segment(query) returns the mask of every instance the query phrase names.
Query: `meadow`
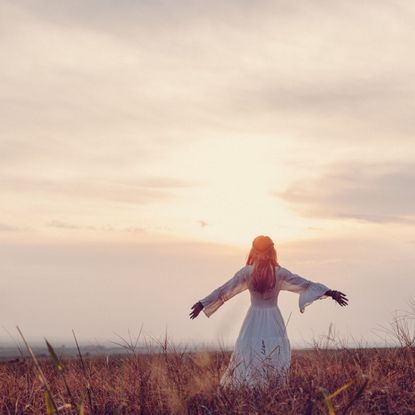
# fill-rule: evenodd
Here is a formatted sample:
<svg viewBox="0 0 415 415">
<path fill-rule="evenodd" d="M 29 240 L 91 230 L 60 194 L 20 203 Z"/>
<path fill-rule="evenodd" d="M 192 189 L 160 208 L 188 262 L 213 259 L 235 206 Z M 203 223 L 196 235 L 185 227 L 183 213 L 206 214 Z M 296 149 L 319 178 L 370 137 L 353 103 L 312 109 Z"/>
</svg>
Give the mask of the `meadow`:
<svg viewBox="0 0 415 415">
<path fill-rule="evenodd" d="M 43 359 L 38 362 L 47 382 L 47 387 L 39 376 L 37 367 L 30 358 L 0 364 L 0 410 L 2 414 L 39 414 L 43 413 L 114 414 L 322 414 L 415 414 L 415 348 L 401 348 L 388 349 L 346 349 L 340 350 L 318 349 L 303 351 L 294 351 L 289 383 L 284 386 L 275 385 L 256 390 L 221 391 L 217 386 L 219 378 L 228 361 L 230 352 L 177 352 L 166 350 L 161 353 L 87 358 L 62 360 L 59 369 L 52 359 Z"/>
<path fill-rule="evenodd" d="M 225 349 L 200 351 L 180 349 L 169 343 L 167 336 L 144 352 L 139 345 L 139 336 L 135 339 L 121 339 L 119 345 L 123 350 L 124 354 L 93 357 L 83 354 L 74 332 L 74 339 L 78 352 L 78 357 L 58 356 L 53 346 L 47 342 L 49 357 L 37 357 L 21 333 L 25 348 L 20 347 L 21 357 L 0 363 L 0 414 L 152 414 L 198 414 L 202 415 L 237 414 L 330 414 L 415 414 L 415 313 L 395 316 L 387 330 L 399 346 L 386 348 L 349 348 L 338 343 L 333 349 L 333 340 L 315 343 L 313 348 L 305 350 L 294 350 L 288 382 L 284 384 L 271 383 L 264 387 L 252 389 L 244 388 L 225 390 L 218 387 L 219 380 L 228 363 L 231 352 Z"/>
</svg>

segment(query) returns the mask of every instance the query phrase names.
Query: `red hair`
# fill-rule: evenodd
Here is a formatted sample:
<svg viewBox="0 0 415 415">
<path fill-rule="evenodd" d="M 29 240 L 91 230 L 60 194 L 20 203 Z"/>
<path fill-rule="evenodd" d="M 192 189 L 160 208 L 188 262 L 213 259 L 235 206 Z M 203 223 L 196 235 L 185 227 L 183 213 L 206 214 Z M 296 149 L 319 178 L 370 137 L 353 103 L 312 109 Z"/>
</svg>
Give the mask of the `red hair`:
<svg viewBox="0 0 415 415">
<path fill-rule="evenodd" d="M 267 236 L 260 235 L 254 239 L 251 250 L 250 250 L 246 265 L 254 265 L 251 282 L 253 289 L 261 293 L 274 288 L 276 283 L 275 266 L 278 265 L 276 249 L 275 248 L 272 239 Z"/>
</svg>

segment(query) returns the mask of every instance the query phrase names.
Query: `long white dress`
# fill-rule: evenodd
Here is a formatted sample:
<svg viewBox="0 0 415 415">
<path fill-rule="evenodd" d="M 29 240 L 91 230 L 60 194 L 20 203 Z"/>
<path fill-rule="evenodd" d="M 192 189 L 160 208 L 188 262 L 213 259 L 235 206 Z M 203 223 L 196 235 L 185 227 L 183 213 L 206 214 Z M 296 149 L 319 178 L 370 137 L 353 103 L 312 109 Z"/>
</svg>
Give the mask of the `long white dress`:
<svg viewBox="0 0 415 415">
<path fill-rule="evenodd" d="M 242 268 L 228 281 L 200 301 L 204 306 L 203 311 L 208 318 L 226 301 L 244 290 L 249 289 L 251 299 L 251 303 L 244 320 L 228 366 L 220 380 L 220 385 L 224 387 L 243 385 L 250 387 L 264 384 L 273 381 L 286 381 L 291 359 L 291 350 L 284 322 L 277 303 L 279 292 L 283 290 L 299 293 L 299 304 L 300 312 L 303 313 L 307 305 L 320 298 L 325 298 L 324 294 L 329 288 L 322 284 L 313 282 L 292 273 L 279 265 L 275 267 L 276 275 L 276 284 L 274 288 L 262 294 L 253 290 L 251 283 L 252 265 L 247 265 Z"/>
</svg>

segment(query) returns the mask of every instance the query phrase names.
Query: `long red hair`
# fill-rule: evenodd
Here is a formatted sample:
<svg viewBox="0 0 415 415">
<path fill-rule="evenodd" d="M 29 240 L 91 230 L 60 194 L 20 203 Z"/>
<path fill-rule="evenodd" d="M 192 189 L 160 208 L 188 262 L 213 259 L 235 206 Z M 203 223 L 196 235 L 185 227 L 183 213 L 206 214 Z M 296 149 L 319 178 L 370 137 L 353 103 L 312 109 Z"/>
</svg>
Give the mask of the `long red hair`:
<svg viewBox="0 0 415 415">
<path fill-rule="evenodd" d="M 254 239 L 251 250 L 250 250 L 246 265 L 254 265 L 251 281 L 253 289 L 258 292 L 262 293 L 275 287 L 276 283 L 275 267 L 278 265 L 276 249 L 275 248 L 272 239 L 267 236 L 260 235 Z"/>
</svg>

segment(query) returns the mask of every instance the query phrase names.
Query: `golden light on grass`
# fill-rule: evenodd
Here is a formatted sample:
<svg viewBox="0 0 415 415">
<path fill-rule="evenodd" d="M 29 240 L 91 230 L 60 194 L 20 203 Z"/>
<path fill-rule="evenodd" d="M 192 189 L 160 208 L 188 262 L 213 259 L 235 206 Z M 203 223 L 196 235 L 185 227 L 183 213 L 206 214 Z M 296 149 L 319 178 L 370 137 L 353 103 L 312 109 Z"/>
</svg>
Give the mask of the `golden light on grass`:
<svg viewBox="0 0 415 415">
<path fill-rule="evenodd" d="M 163 340 L 149 346 L 146 353 L 136 350 L 117 356 L 87 357 L 80 355 L 78 359 L 58 357 L 52 345 L 47 341 L 50 359 L 36 357 L 19 329 L 30 356 L 11 362 L 0 363 L 0 390 L 4 391 L 0 396 L 0 412 L 26 415 L 41 413 L 54 414 L 61 413 L 77 415 L 122 413 L 207 415 L 213 413 L 242 415 L 267 414 L 372 414 L 410 414 L 415 408 L 415 353 L 414 344 L 406 344 L 393 348 L 345 348 L 334 339 L 314 344 L 314 349 L 294 351 L 288 384 L 272 385 L 256 389 L 236 388 L 223 390 L 218 387 L 219 374 L 226 368 L 231 353 L 223 350 L 209 351 L 189 351 L 177 349 L 166 336 Z M 411 309 L 398 320 L 392 319 L 391 331 L 399 342 L 404 331 L 406 339 L 413 336 L 413 327 L 406 323 L 414 321 Z M 88 390 L 94 390 L 87 401 Z M 401 327 L 396 331 L 397 323 Z"/>
</svg>

